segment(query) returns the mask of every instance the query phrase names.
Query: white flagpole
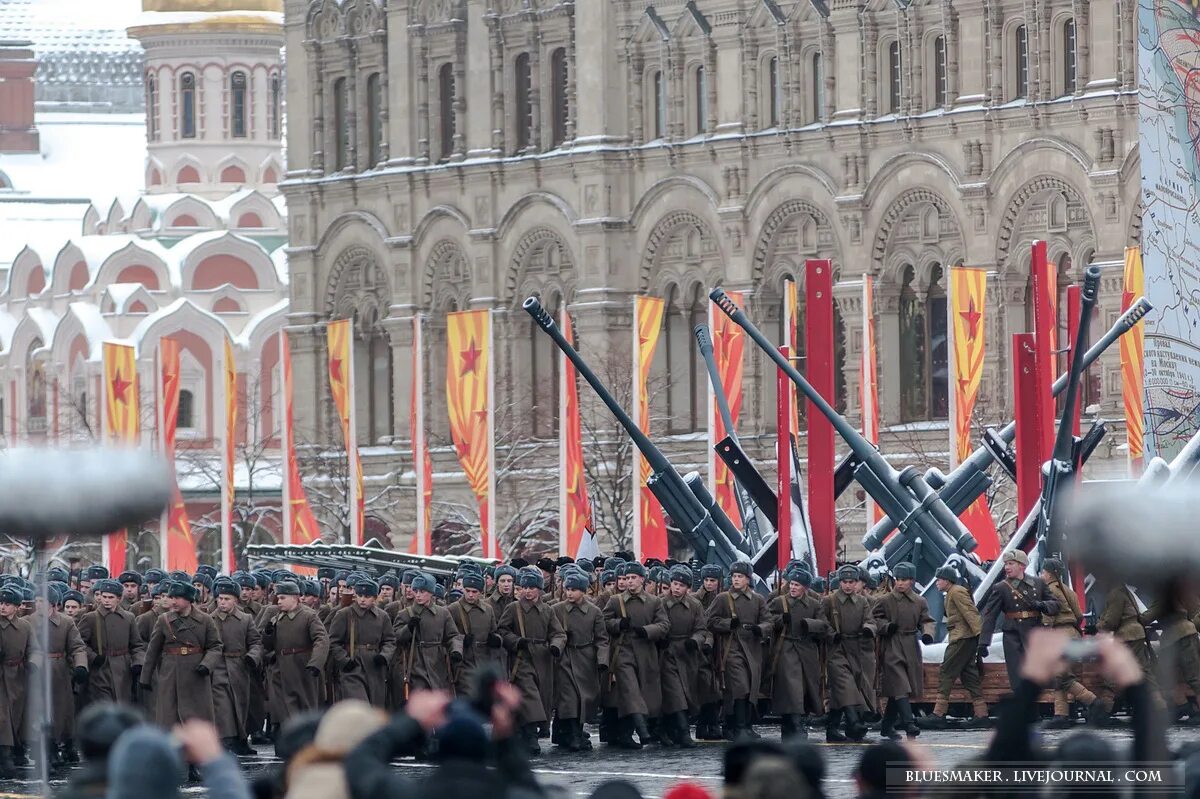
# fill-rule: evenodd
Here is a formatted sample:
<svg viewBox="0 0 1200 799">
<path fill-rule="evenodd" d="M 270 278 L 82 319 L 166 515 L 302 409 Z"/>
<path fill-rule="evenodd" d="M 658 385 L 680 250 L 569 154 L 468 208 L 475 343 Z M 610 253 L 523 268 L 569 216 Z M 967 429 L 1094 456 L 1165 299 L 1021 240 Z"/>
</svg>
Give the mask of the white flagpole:
<svg viewBox="0 0 1200 799">
<path fill-rule="evenodd" d="M 363 545 L 363 530 L 361 530 L 358 510 L 361 499 L 360 494 L 362 487 L 360 480 L 361 464 L 358 451 L 357 436 L 356 384 L 355 367 L 355 348 L 353 324 L 351 321 L 347 345 L 349 360 L 346 376 L 349 432 L 347 443 L 348 464 L 349 470 L 350 522 L 351 544 L 356 545 Z"/>
<path fill-rule="evenodd" d="M 557 389 L 559 393 L 559 538 L 558 551 L 560 555 L 575 555 L 567 551 L 569 546 L 567 523 L 568 519 L 567 472 L 567 400 L 568 396 L 567 375 L 571 366 L 564 353 L 559 352 L 554 356 L 559 359 L 560 371 Z M 565 336 L 568 332 L 569 318 L 564 303 L 560 316 L 560 324 Z"/>
<path fill-rule="evenodd" d="M 633 301 L 632 351 L 632 386 L 631 399 L 634 421 L 639 429 L 644 429 L 644 420 L 642 419 L 640 397 L 641 392 L 640 367 L 639 327 L 640 323 L 638 297 L 634 296 Z M 642 455 L 634 448 L 632 475 L 633 516 L 632 523 L 632 550 L 636 559 L 641 560 L 642 556 L 641 503 L 642 503 L 640 478 Z"/>
<path fill-rule="evenodd" d="M 281 381 L 278 408 L 278 412 L 281 416 L 280 424 L 281 462 L 281 507 L 283 541 L 285 545 L 290 545 L 294 542 L 293 517 L 290 492 L 290 471 L 289 466 L 292 455 L 288 442 L 293 441 L 291 425 L 289 420 L 290 400 L 288 393 L 288 384 L 290 377 L 290 353 L 285 357 L 288 346 L 286 330 L 281 327 L 279 334 L 279 356 L 281 368 Z"/>
<path fill-rule="evenodd" d="M 425 439 L 424 416 L 423 374 L 424 368 L 421 318 L 417 313 L 413 318 L 414 372 L 413 377 L 415 389 L 413 394 L 415 405 L 413 416 L 415 428 L 412 432 L 416 473 L 417 509 L 416 533 L 417 537 L 417 554 L 423 556 L 431 554 L 426 543 L 425 495 L 426 491 L 424 465 Z"/>
<path fill-rule="evenodd" d="M 496 504 L 495 423 L 495 366 L 496 354 L 494 350 L 493 331 L 494 310 L 488 309 L 486 318 L 487 364 L 487 398 L 486 402 L 487 416 L 488 476 L 488 500 L 487 515 L 489 531 L 489 544 L 491 551 L 484 554 L 497 560 L 500 556 L 499 531 L 496 526 Z"/>
</svg>

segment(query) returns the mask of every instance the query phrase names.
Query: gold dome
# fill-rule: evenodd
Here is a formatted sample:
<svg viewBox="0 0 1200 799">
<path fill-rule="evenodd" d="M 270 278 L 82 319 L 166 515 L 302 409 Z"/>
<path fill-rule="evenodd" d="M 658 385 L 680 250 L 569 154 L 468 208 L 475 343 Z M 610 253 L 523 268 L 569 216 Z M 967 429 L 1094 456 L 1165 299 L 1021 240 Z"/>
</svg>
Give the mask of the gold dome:
<svg viewBox="0 0 1200 799">
<path fill-rule="evenodd" d="M 142 0 L 143 10 L 159 12 L 216 12 L 239 11 L 254 11 L 283 12 L 283 0 Z"/>
</svg>

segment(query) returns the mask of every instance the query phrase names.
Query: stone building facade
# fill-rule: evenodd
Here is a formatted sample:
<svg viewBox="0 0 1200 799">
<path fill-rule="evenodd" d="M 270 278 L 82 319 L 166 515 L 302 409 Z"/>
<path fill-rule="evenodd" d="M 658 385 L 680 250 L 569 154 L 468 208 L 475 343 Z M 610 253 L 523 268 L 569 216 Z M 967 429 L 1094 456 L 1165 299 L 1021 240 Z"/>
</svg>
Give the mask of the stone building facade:
<svg viewBox="0 0 1200 799">
<path fill-rule="evenodd" d="M 746 292 L 751 314 L 774 338 L 780 336 L 783 280 L 802 277 L 805 258 L 830 258 L 835 268 L 840 406 L 856 419 L 862 330 L 861 276 L 874 275 L 884 449 L 891 431 L 929 431 L 931 451 L 946 450 L 945 269 L 958 263 L 988 269 L 987 356 L 980 408 L 996 419 L 1011 405 L 1011 334 L 1028 330 L 1029 244 L 1044 238 L 1064 289 L 1091 262 L 1106 267 L 1097 331 L 1119 313 L 1122 251 L 1140 232 L 1134 3 L 1123 0 L 661 0 L 286 0 L 288 209 L 291 312 L 300 414 L 319 434 L 337 441 L 324 373 L 323 324 L 349 314 L 357 320 L 361 444 L 376 444 L 365 462 L 377 479 L 400 480 L 412 467 L 408 453 L 412 317 L 426 319 L 426 418 L 435 439 L 445 428 L 443 319 L 449 310 L 488 307 L 496 312 L 498 393 L 555 462 L 555 358 L 519 307 L 534 292 L 548 308 L 569 307 L 586 357 L 628 359 L 633 294 L 663 296 L 668 307 L 656 364 L 655 429 L 682 464 L 703 465 L 707 386 L 691 342 L 691 327 L 707 317 L 707 289 L 719 284 Z M 765 450 L 774 427 L 774 375 L 760 355 L 748 350 L 741 434 Z M 1115 349 L 1090 376 L 1088 398 L 1109 419 L 1121 418 L 1119 366 Z M 452 452 L 437 454 L 439 472 L 454 470 Z M 434 495 L 458 489 L 441 480 Z"/>
</svg>

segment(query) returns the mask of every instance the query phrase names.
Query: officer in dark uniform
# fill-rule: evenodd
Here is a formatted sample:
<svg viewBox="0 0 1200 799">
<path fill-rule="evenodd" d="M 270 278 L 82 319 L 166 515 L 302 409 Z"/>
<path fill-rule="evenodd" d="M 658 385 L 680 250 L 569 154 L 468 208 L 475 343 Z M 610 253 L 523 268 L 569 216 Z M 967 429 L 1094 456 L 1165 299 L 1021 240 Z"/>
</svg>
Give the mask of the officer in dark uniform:
<svg viewBox="0 0 1200 799">
<path fill-rule="evenodd" d="M 980 610 L 983 621 L 979 650 L 980 657 L 986 657 L 997 622 L 1003 634 L 1003 648 L 1010 686 L 1018 685 L 1025 648 L 1025 641 L 1030 631 L 1041 626 L 1041 615 L 1055 616 L 1059 611 L 1059 604 L 1051 596 L 1045 583 L 1040 578 L 1025 575 L 1028 558 L 1025 552 L 1019 549 L 1007 552 L 1003 555 L 1005 580 L 994 583 L 985 598 Z"/>
</svg>

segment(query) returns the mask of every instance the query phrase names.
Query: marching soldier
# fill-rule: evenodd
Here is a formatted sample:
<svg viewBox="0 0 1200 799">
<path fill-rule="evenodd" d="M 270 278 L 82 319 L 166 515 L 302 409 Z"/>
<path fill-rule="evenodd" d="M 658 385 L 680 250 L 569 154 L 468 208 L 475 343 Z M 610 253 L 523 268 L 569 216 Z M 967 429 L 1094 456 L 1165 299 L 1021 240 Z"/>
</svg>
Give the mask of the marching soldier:
<svg viewBox="0 0 1200 799">
<path fill-rule="evenodd" d="M 586 574 L 579 570 L 563 571 L 564 600 L 552 608 L 565 635 L 565 648 L 558 664 L 555 682 L 557 696 L 555 704 L 557 722 L 561 728 L 559 744 L 567 751 L 584 751 L 593 748 L 583 729 L 584 721 L 591 716 L 600 695 L 601 680 L 607 678 L 609 667 L 609 640 L 602 610 L 588 600 L 586 592 L 590 582 Z"/>
<path fill-rule="evenodd" d="M 512 566 L 499 566 L 495 571 L 495 590 L 490 599 L 498 618 L 502 616 L 509 604 L 516 600 L 515 589 L 516 571 Z"/>
<path fill-rule="evenodd" d="M 691 596 L 692 572 L 686 565 L 676 565 L 671 569 L 662 600 L 669 625 L 667 643 L 660 656 L 663 692 L 662 717 L 659 728 L 660 742 L 665 745 L 674 744 L 684 748 L 693 748 L 695 744 L 690 735 L 689 712 L 699 708 L 699 665 L 705 651 L 711 655 L 712 637 L 706 626 L 705 610 L 697 599 Z"/>
<path fill-rule="evenodd" d="M 468 695 L 476 673 L 483 665 L 491 663 L 503 666 L 504 655 L 502 647 L 503 642 L 498 630 L 498 613 L 483 595 L 485 580 L 481 574 L 470 573 L 462 575 L 463 597 L 448 606 L 447 610 L 463 637 L 463 662 L 456 672 L 454 683 L 456 693 L 461 696 Z"/>
<path fill-rule="evenodd" d="M 807 738 L 807 717 L 823 713 L 823 702 L 820 685 L 821 667 L 820 642 L 826 638 L 831 629 L 828 623 L 820 618 L 821 602 L 810 590 L 813 577 L 806 568 L 795 568 L 786 574 L 786 593 L 772 600 L 767 607 L 776 631 L 771 653 L 771 665 L 768 673 L 771 680 L 771 708 L 781 716 L 781 734 L 785 740 L 794 737 Z"/>
<path fill-rule="evenodd" d="M 140 593 L 143 582 L 143 576 L 133 571 L 125 571 L 120 574 L 118 580 L 122 586 L 122 592 L 121 607 L 132 612 L 134 608 L 138 603 L 140 599 Z"/>
<path fill-rule="evenodd" d="M 549 719 L 555 703 L 554 682 L 555 660 L 563 655 L 565 635 L 558 617 L 541 597 L 545 581 L 537 570 L 523 571 L 517 576 L 521 596 L 506 607 L 499 620 L 499 631 L 510 658 L 510 682 L 520 691 L 522 699 L 517 715 L 520 721 L 520 734 L 530 754 L 539 754 L 538 727 Z"/>
<path fill-rule="evenodd" d="M 236 755 L 253 755 L 254 751 L 246 742 L 251 733 L 250 708 L 252 691 L 262 689 L 258 675 L 263 663 L 263 650 L 260 631 L 249 614 L 239 608 L 239 586 L 230 580 L 222 579 L 214 582 L 216 607 L 213 616 L 223 644 L 223 656 L 213 675 L 214 708 L 218 730 L 228 749 Z"/>
<path fill-rule="evenodd" d="M 1110 633 L 1132 651 L 1144 674 L 1147 684 L 1156 689 L 1154 654 L 1148 642 L 1145 629 L 1139 617 L 1135 600 L 1125 583 L 1117 583 L 1107 591 L 1104 602 L 1104 609 L 1097 623 L 1097 630 Z M 1116 694 L 1115 686 L 1106 680 L 1102 684 L 1096 701 L 1092 706 L 1089 721 L 1099 726 L 1107 722 L 1111 713 Z"/>
<path fill-rule="evenodd" d="M 743 735 L 757 737 L 752 727 L 751 706 L 759 696 L 763 662 L 763 644 L 773 632 L 773 623 L 768 614 L 765 599 L 751 588 L 752 568 L 748 562 L 740 561 L 731 566 L 731 588 L 714 599 L 707 611 L 707 628 L 719 637 L 716 646 L 719 654 L 718 675 L 723 684 L 722 697 L 728 719 L 725 738 L 732 741 Z"/>
<path fill-rule="evenodd" d="M 434 602 L 436 581 L 430 574 L 418 573 L 411 582 L 413 602 L 397 614 L 395 625 L 396 662 L 401 668 L 399 684 L 403 689 L 394 693 L 393 704 L 402 704 L 411 690 L 448 690 L 452 687 L 451 666 L 457 667 L 463 660 L 463 638 L 447 610 Z"/>
<path fill-rule="evenodd" d="M 172 583 L 168 593 L 172 609 L 159 616 L 146 649 L 145 666 L 141 674 L 142 688 L 149 688 L 151 675 L 157 674 L 155 705 L 157 724 L 167 729 L 192 718 L 215 722 L 212 674 L 222 664 L 223 646 L 215 621 L 193 605 L 198 598 L 196 589 L 187 583 Z"/>
<path fill-rule="evenodd" d="M 104 700 L 127 704 L 133 701 L 133 688 L 141 673 L 146 645 L 137 630 L 133 614 L 119 607 L 122 589 L 119 583 L 114 580 L 105 579 L 94 582 L 93 593 L 97 607 L 81 616 L 77 622 L 80 634 L 87 648 L 89 665 L 88 697 L 91 702 Z"/>
<path fill-rule="evenodd" d="M 322 677 L 330 646 L 327 632 L 314 611 L 299 604 L 300 588 L 294 581 L 283 581 L 276 586 L 275 591 L 278 602 L 272 615 L 264 617 L 262 641 L 267 654 L 270 714 L 272 724 L 275 728 L 297 713 L 318 708 L 321 703 Z"/>
<path fill-rule="evenodd" d="M 859 568 L 849 564 L 837 571 L 838 589 L 823 599 L 819 619 L 829 625 L 832 637 L 827 647 L 826 670 L 829 710 L 826 725 L 827 742 L 861 741 L 866 735 L 866 725 L 861 721 L 860 710 L 872 708 L 873 674 L 867 672 L 863 654 L 866 644 L 871 644 L 876 632 L 868 600 L 859 593 Z M 837 727 L 844 717 L 846 734 L 840 732 Z"/>
<path fill-rule="evenodd" d="M 633 562 L 624 564 L 619 571 L 618 580 L 624 579 L 625 588 L 609 600 L 604 611 L 609 637 L 615 641 L 612 645 L 612 688 L 608 701 L 616 708 L 618 729 L 616 736 L 609 732 L 609 743 L 620 748 L 638 749 L 651 742 L 647 720 L 648 716 L 657 716 L 661 711 L 662 691 L 657 642 L 667 636 L 669 623 L 660 600 L 645 593 L 644 588 L 647 572 L 643 565 Z M 633 740 L 634 731 L 638 737 L 638 743 Z"/>
<path fill-rule="evenodd" d="M 1185 684 L 1200 702 L 1200 639 L 1195 622 L 1196 606 L 1196 597 L 1183 596 L 1169 590 L 1159 595 L 1138 619 L 1145 627 L 1157 621 L 1160 629 L 1159 657 L 1168 657 L 1175 667 L 1175 680 L 1168 685 Z M 1189 724 L 1200 722 L 1200 711 L 1191 703 L 1176 704 L 1176 719 L 1187 715 Z M 1163 686 L 1164 700 L 1170 696 L 1168 686 Z"/>
<path fill-rule="evenodd" d="M 52 710 L 52 738 L 49 755 L 55 764 L 80 762 L 73 742 L 75 722 L 75 699 L 72 686 L 86 684 L 88 675 L 86 649 L 77 627 L 72 620 L 58 611 L 57 606 L 61 600 L 61 590 L 51 588 L 49 606 L 41 596 L 36 599 L 37 612 L 31 620 L 39 641 L 37 648 L 40 658 L 43 651 L 50 670 Z M 44 647 L 40 643 L 43 616 L 50 630 L 48 642 Z"/>
<path fill-rule="evenodd" d="M 391 621 L 386 612 L 377 607 L 378 585 L 372 581 L 364 580 L 355 585 L 355 600 L 352 606 L 339 610 L 333 617 L 329 627 L 329 635 L 333 660 L 337 670 L 342 699 L 361 699 L 376 707 L 385 708 L 387 704 L 388 668 L 396 648 L 396 638 Z"/>
<path fill-rule="evenodd" d="M 697 680 L 697 700 L 700 704 L 700 711 L 696 727 L 696 738 L 703 740 L 723 740 L 721 726 L 721 690 L 717 676 L 714 650 L 710 645 L 708 653 L 703 653 L 699 661 L 699 670 Z M 717 565 L 702 565 L 700 569 L 701 585 L 693 594 L 706 612 L 721 591 L 721 584 L 724 576 L 722 568 Z"/>
<path fill-rule="evenodd" d="M 23 594 L 17 587 L 11 585 L 0 588 L 0 696 L 0 777 L 10 779 L 17 777 L 13 759 L 24 760 L 24 730 L 26 699 L 27 667 L 33 653 L 34 630 L 30 621 L 19 616 L 19 609 L 23 601 Z M 117 592 L 112 598 L 112 605 L 119 603 L 120 585 L 113 582 Z"/>
<path fill-rule="evenodd" d="M 934 730 L 946 727 L 945 718 L 949 708 L 949 697 L 956 679 L 961 681 L 971 698 L 975 726 L 986 726 L 988 719 L 988 706 L 983 696 L 978 654 L 982 621 L 969 591 L 957 583 L 959 576 L 954 567 L 944 566 L 935 571 L 936 586 L 944 595 L 945 624 L 948 632 L 947 644 L 939 671 L 939 690 L 932 714 L 921 721 L 921 725 Z"/>
<path fill-rule="evenodd" d="M 1041 577 L 1046 586 L 1049 596 L 1058 603 L 1057 613 L 1043 614 L 1042 621 L 1045 626 L 1066 631 L 1074 639 L 1082 638 L 1080 627 L 1083 617 L 1075 592 L 1062 585 L 1063 564 L 1061 560 L 1050 558 L 1043 563 Z M 1063 728 L 1071 725 L 1070 702 L 1077 701 L 1088 707 L 1096 700 L 1095 695 L 1081 684 L 1067 666 L 1055 679 L 1054 718 L 1047 724 L 1047 728 Z"/>
<path fill-rule="evenodd" d="M 881 737 L 898 739 L 902 736 L 895 730 L 897 719 L 909 737 L 916 737 L 920 731 L 913 714 L 910 700 L 920 697 L 923 690 L 923 665 L 918 637 L 926 645 L 933 643 L 934 622 L 929 613 L 927 601 L 912 590 L 915 577 L 915 568 L 912 563 L 902 562 L 893 569 L 894 589 L 877 599 L 872 611 L 883 653 L 882 693 L 889 701 L 882 720 Z"/>
<path fill-rule="evenodd" d="M 1053 616 L 1059 613 L 1059 603 L 1050 596 L 1045 584 L 1039 578 L 1025 575 L 1028 558 L 1024 551 L 1017 549 L 1003 553 L 1005 580 L 996 582 L 989 590 L 980 609 L 982 628 L 978 653 L 980 658 L 986 658 L 996 624 L 1000 623 L 1005 661 L 1010 686 L 1016 686 L 1020 678 L 1020 667 L 1024 658 L 1025 640 L 1031 630 L 1041 626 L 1042 614 Z"/>
</svg>

